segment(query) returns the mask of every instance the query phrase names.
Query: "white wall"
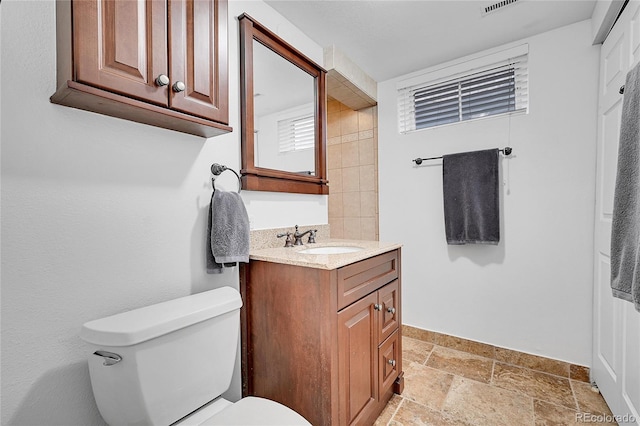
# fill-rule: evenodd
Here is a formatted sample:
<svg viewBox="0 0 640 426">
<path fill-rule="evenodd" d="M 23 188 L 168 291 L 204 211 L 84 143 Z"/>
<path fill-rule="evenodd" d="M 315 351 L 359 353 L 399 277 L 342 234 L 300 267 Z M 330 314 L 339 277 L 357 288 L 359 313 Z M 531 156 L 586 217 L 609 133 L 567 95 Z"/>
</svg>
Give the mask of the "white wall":
<svg viewBox="0 0 640 426">
<path fill-rule="evenodd" d="M 323 49 L 261 1 L 229 1 L 230 107 L 232 134 L 206 139 L 51 104 L 48 97 L 54 93 L 56 77 L 55 5 L 53 1 L 1 1 L 1 40 L 2 246 L 2 359 L 2 424 L 29 425 L 81 425 L 104 424 L 93 401 L 86 361 L 86 346 L 78 336 L 81 325 L 86 321 L 130 309 L 226 285 L 238 287 L 238 271 L 217 275 L 205 275 L 205 229 L 211 190 L 209 166 L 215 161 L 240 170 L 238 30 L 236 17 L 244 10 L 321 64 Z M 327 223 L 327 196 L 242 192 L 254 229 Z M 231 190 L 237 187 L 231 172 L 220 176 L 219 187 Z M 237 372 L 229 398 L 238 398 L 240 385 Z"/>
<path fill-rule="evenodd" d="M 584 365 L 590 365 L 591 335 L 591 304 L 597 90 L 599 46 L 592 46 L 590 20 L 524 39 L 529 45 L 530 89 L 530 111 L 528 115 L 495 118 L 425 130 L 403 135 L 397 132 L 396 83 L 410 75 L 380 83 L 378 87 L 379 115 L 379 141 L 380 239 L 403 242 L 403 322 L 413 326 Z M 410 161 L 415 158 L 512 145 L 513 156 L 501 160 L 502 176 L 502 240 L 498 246 L 447 246 L 445 240 L 442 194 L 441 160 L 426 162 L 418 168 Z"/>
</svg>

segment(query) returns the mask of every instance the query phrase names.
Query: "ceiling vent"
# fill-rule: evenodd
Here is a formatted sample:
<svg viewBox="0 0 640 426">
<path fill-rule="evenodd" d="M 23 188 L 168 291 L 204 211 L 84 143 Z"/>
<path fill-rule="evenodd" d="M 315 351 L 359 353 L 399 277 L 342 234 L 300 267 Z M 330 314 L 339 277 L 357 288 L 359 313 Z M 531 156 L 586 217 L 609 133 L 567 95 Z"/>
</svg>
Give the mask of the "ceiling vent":
<svg viewBox="0 0 640 426">
<path fill-rule="evenodd" d="M 502 9 L 517 2 L 519 0 L 503 0 L 490 5 L 483 8 L 482 11 L 482 15 L 484 16 Z"/>
</svg>

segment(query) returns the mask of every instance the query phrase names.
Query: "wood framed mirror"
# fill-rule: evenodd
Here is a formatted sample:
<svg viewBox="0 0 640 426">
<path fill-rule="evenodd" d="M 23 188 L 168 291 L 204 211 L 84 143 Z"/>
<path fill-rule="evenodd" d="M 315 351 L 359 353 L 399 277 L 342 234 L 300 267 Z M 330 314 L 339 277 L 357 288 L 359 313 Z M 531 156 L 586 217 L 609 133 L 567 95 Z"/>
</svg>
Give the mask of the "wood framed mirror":
<svg viewBox="0 0 640 426">
<path fill-rule="evenodd" d="M 321 67 L 245 13 L 239 17 L 240 36 L 241 110 L 242 188 L 248 190 L 317 194 L 329 194 L 326 177 L 326 88 L 325 83 L 326 71 Z"/>
</svg>

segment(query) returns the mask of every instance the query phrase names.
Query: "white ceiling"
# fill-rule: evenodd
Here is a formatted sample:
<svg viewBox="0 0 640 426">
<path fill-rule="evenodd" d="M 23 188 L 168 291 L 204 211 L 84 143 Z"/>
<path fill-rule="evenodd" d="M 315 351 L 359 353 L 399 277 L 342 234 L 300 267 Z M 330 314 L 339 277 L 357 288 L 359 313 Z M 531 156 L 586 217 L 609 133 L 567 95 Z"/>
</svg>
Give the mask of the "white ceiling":
<svg viewBox="0 0 640 426">
<path fill-rule="evenodd" d="M 375 80 L 379 82 L 546 31 L 590 18 L 595 6 L 596 0 L 521 0 L 483 17 L 481 9 L 499 0 L 480 1 L 431 0 L 265 0 L 268 4 L 299 28 L 322 47 L 334 45 L 345 54 Z"/>
</svg>

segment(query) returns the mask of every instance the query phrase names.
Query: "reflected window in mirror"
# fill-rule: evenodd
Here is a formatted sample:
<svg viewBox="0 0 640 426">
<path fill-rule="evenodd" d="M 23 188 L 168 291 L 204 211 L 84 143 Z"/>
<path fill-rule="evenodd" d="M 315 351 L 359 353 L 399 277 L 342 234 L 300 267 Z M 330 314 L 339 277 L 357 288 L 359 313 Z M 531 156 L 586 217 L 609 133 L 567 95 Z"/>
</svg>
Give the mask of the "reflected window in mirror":
<svg viewBox="0 0 640 426">
<path fill-rule="evenodd" d="M 327 194 L 326 167 L 326 109 L 325 70 L 250 17 L 245 14 L 238 17 L 240 21 L 242 169 L 243 188 L 250 190 L 320 194 Z"/>
</svg>

